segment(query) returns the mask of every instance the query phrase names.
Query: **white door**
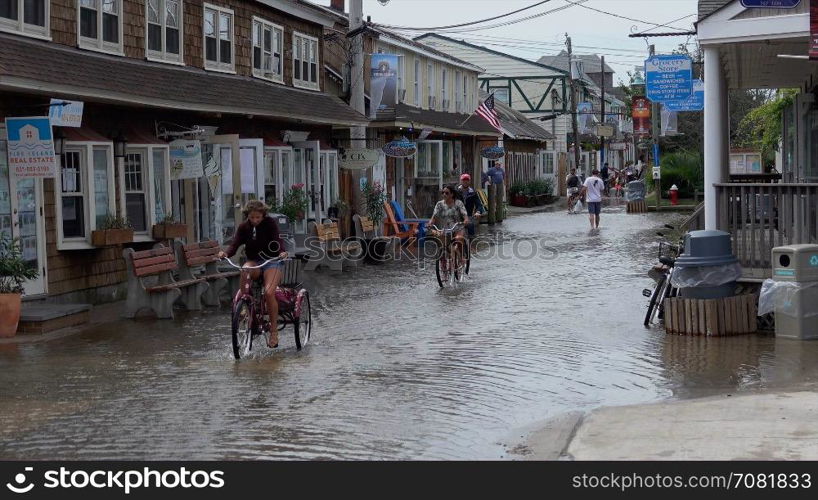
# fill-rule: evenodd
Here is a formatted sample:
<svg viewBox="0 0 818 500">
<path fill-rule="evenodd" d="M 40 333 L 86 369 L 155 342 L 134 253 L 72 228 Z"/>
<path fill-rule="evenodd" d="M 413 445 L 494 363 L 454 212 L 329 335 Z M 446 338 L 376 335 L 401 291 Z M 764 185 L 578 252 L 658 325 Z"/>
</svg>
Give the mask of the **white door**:
<svg viewBox="0 0 818 500">
<path fill-rule="evenodd" d="M 262 139 L 240 139 L 240 157 L 241 179 L 240 194 L 242 206 L 246 203 L 251 200 L 257 199 L 261 201 L 265 201 L 264 176 L 264 145 Z"/>
<path fill-rule="evenodd" d="M 338 156 L 337 151 L 333 150 L 321 151 L 321 155 L 324 159 L 322 168 L 324 169 L 323 174 L 324 198 L 326 207 L 328 208 L 334 205 L 339 200 L 339 179 Z"/>
<path fill-rule="evenodd" d="M 321 163 L 320 152 L 320 145 L 318 141 L 301 141 L 292 143 L 294 147 L 301 151 L 301 166 L 302 172 L 293 174 L 301 176 L 299 182 L 305 184 L 305 189 L 309 200 L 308 207 L 308 219 L 314 220 L 319 223 L 323 220 L 325 213 L 321 211 L 320 184 L 320 178 L 319 171 Z"/>
<path fill-rule="evenodd" d="M 38 271 L 38 278 L 24 282 L 24 295 L 37 295 L 46 293 L 46 279 L 45 242 L 42 180 L 30 178 L 17 179 L 9 168 L 5 130 L 0 127 L 0 230 L 19 240 L 23 258 L 28 266 Z"/>
<path fill-rule="evenodd" d="M 241 205 L 241 197 L 235 197 L 233 169 L 234 158 L 241 155 L 234 152 L 239 149 L 239 141 L 237 136 L 212 136 L 208 142 L 202 144 L 202 152 L 204 167 L 204 176 L 199 179 L 197 192 L 196 229 L 196 237 L 199 241 L 203 240 L 212 239 L 224 244 L 231 239 L 235 230 L 237 210 Z"/>
<path fill-rule="evenodd" d="M 557 195 L 558 185 L 556 171 L 556 152 L 552 151 L 541 151 L 539 155 L 539 176 L 543 179 L 552 181 L 553 191 L 552 195 Z"/>
</svg>

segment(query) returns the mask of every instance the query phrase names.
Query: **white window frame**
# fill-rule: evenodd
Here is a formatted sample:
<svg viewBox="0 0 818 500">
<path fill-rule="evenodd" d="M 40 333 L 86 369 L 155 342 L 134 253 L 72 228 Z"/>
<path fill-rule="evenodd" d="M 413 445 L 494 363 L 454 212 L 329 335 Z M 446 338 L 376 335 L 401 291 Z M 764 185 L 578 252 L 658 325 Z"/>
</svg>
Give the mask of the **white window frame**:
<svg viewBox="0 0 818 500">
<path fill-rule="evenodd" d="M 51 0 L 43 0 L 45 4 L 45 26 L 36 25 L 25 23 L 25 0 L 17 0 L 18 4 L 18 17 L 17 21 L 5 18 L 0 18 L 0 31 L 9 32 L 51 41 L 50 30 L 50 6 Z"/>
<path fill-rule="evenodd" d="M 235 74 L 235 57 L 236 49 L 235 20 L 235 14 L 233 10 L 228 8 L 218 6 L 207 3 L 203 3 L 202 32 L 202 52 L 205 69 L 211 71 Z M 208 9 L 215 11 L 216 27 L 215 25 L 216 45 L 216 61 L 211 61 L 207 59 L 207 52 L 205 31 L 206 21 L 206 14 Z M 229 64 L 221 62 L 221 45 L 220 30 L 221 14 L 228 14 L 230 17 L 230 32 L 231 56 Z"/>
<path fill-rule="evenodd" d="M 95 0 L 97 15 L 97 38 L 95 39 L 82 36 L 81 23 L 81 11 L 82 9 L 81 0 L 77 0 L 77 20 L 76 25 L 78 45 L 81 48 L 90 50 L 118 55 L 124 55 L 123 32 L 123 20 L 124 14 L 123 10 L 124 4 L 123 0 L 114 0 L 118 5 L 118 43 L 113 43 L 104 41 L 103 30 L 103 4 L 105 0 Z"/>
<path fill-rule="evenodd" d="M 146 59 L 157 62 L 163 62 L 184 65 L 184 0 L 177 0 L 179 7 L 178 20 L 179 26 L 177 27 L 179 34 L 179 54 L 175 54 L 167 52 L 167 34 L 166 15 L 167 13 L 166 0 L 159 0 L 160 4 L 162 44 L 162 50 L 158 51 L 150 50 L 148 41 L 149 37 L 149 25 L 153 23 L 148 22 L 148 1 L 145 1 L 145 41 Z"/>
<path fill-rule="evenodd" d="M 399 55 L 398 58 L 397 86 L 397 103 L 404 102 L 405 100 L 405 95 L 401 98 L 401 94 L 405 94 L 406 88 L 406 76 L 405 65 L 406 59 L 403 55 Z"/>
<path fill-rule="evenodd" d="M 438 106 L 431 106 L 431 98 L 437 96 L 435 81 L 435 70 L 433 62 L 427 62 L 427 90 L 428 94 L 426 102 L 424 107 L 430 109 L 434 109 Z"/>
<path fill-rule="evenodd" d="M 415 58 L 414 61 L 414 106 L 419 108 L 421 105 L 421 96 L 422 92 L 420 82 L 422 78 L 421 74 L 422 70 L 420 58 Z"/>
<path fill-rule="evenodd" d="M 284 28 L 280 25 L 278 25 L 259 17 L 253 16 L 252 21 L 252 29 L 250 38 L 251 42 L 251 60 L 253 76 L 278 83 L 283 83 L 284 63 Z M 265 74 L 263 67 L 263 58 L 264 54 L 263 41 L 263 34 L 266 29 L 271 30 L 272 41 L 271 66 L 274 62 L 274 57 L 277 41 L 276 33 L 280 34 L 280 43 L 278 47 L 279 59 L 279 73 L 272 72 Z M 262 69 L 256 69 L 255 64 L 255 46 L 253 41 L 255 36 L 256 24 L 260 24 L 262 31 Z"/>
<path fill-rule="evenodd" d="M 448 71 L 446 67 L 441 68 L 441 101 L 440 106 L 442 111 L 448 111 L 448 94 L 447 88 L 448 84 Z"/>
<path fill-rule="evenodd" d="M 84 202 L 84 222 L 87 234 L 83 237 L 75 237 L 65 238 L 63 234 L 62 205 L 62 171 L 61 158 L 58 156 L 58 174 L 55 180 L 54 192 L 55 198 L 55 209 L 57 232 L 57 250 L 79 250 L 96 248 L 91 243 L 92 233 L 96 228 L 96 201 L 94 196 L 93 175 L 88 174 L 93 171 L 93 153 L 95 149 L 107 148 L 108 163 L 107 167 L 108 181 L 108 214 L 116 214 L 113 146 L 113 142 L 65 142 L 65 152 L 80 150 L 84 161 L 81 165 L 81 179 Z"/>
<path fill-rule="evenodd" d="M 320 75 L 320 46 L 318 38 L 298 32 L 293 32 L 292 41 L 292 63 L 293 71 L 292 76 L 293 86 L 299 88 L 313 90 L 320 90 L 320 84 L 321 80 Z M 297 48 L 298 44 L 303 44 L 304 41 L 314 42 L 315 46 L 316 82 L 313 82 L 305 78 L 295 79 L 295 71 Z M 311 63 L 309 57 L 309 53 L 303 55 L 308 60 L 308 67 Z M 304 59 L 300 59 L 299 64 L 303 63 Z M 301 72 L 303 78 L 303 65 Z"/>
<path fill-rule="evenodd" d="M 154 154 L 157 150 L 162 152 L 164 157 L 164 173 L 165 181 L 162 187 L 165 203 L 164 210 L 166 214 L 172 213 L 171 192 L 169 146 L 160 144 L 135 144 L 127 147 L 126 154 L 141 153 L 145 155 L 146 159 L 143 165 L 143 190 L 145 194 L 146 218 L 146 230 L 134 233 L 134 242 L 147 242 L 154 241 L 152 235 L 152 226 L 158 224 L 155 207 L 156 201 L 155 191 Z M 125 161 L 118 166 L 119 190 L 120 209 L 124 217 L 129 217 L 127 210 L 125 182 Z M 181 214 L 176 214 L 178 218 Z"/>
</svg>

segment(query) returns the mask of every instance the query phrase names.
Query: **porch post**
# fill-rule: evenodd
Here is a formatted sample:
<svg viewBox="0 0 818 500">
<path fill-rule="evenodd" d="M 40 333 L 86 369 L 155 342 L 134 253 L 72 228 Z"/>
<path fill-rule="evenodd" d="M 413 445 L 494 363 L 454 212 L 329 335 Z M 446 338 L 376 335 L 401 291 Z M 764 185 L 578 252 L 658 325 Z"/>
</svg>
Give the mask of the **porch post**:
<svg viewBox="0 0 818 500">
<path fill-rule="evenodd" d="M 728 159 L 729 125 L 727 107 L 728 94 L 725 75 L 720 59 L 719 46 L 705 46 L 704 51 L 705 91 L 704 124 L 704 188 L 705 210 L 705 230 L 717 230 L 717 211 L 718 202 L 714 185 L 726 180 L 725 172 L 728 167 L 724 162 Z"/>
</svg>

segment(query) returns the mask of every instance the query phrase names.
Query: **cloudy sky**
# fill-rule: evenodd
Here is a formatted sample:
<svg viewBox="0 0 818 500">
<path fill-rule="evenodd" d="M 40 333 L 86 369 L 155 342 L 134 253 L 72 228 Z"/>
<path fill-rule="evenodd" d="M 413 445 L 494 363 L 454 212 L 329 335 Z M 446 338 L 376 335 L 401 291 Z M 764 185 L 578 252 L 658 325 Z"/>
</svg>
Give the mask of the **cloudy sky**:
<svg viewBox="0 0 818 500">
<path fill-rule="evenodd" d="M 572 38 L 575 52 L 605 54 L 607 63 L 617 71 L 616 78 L 626 79 L 626 72 L 643 62 L 647 52 L 646 40 L 628 38 L 630 32 L 651 30 L 655 32 L 675 31 L 668 27 L 656 27 L 669 23 L 672 27 L 690 30 L 696 18 L 697 0 L 586 0 L 579 5 L 569 5 L 583 0 L 551 0 L 541 6 L 486 24 L 497 24 L 554 10 L 561 9 L 524 22 L 477 31 L 455 32 L 436 31 L 442 34 L 528 59 L 536 60 L 543 55 L 558 53 L 564 46 L 566 31 Z M 364 0 L 364 16 L 370 16 L 373 22 L 386 25 L 415 28 L 440 27 L 488 18 L 516 10 L 538 2 L 538 0 L 389 0 L 385 6 L 378 0 Z M 657 53 L 668 52 L 679 44 L 689 43 L 692 51 L 695 37 L 680 36 L 676 37 L 649 39 L 656 45 Z M 327 6 L 330 0 L 311 0 Z M 405 35 L 417 35 L 423 32 L 407 31 Z"/>
</svg>

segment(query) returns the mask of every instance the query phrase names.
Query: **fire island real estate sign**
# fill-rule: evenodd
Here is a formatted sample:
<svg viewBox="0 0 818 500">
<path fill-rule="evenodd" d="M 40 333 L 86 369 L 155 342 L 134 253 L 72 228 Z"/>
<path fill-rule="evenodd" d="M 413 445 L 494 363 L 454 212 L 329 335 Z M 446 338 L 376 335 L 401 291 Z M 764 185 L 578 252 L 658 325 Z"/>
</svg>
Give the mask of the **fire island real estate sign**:
<svg viewBox="0 0 818 500">
<path fill-rule="evenodd" d="M 655 55 L 645 61 L 646 89 L 647 98 L 654 102 L 682 101 L 690 98 L 693 92 L 693 82 L 692 59 L 686 55 L 675 54 L 671 55 Z"/>
<path fill-rule="evenodd" d="M 8 150 L 9 166 L 18 178 L 37 177 L 55 177 L 57 169 L 51 125 L 49 117 L 10 117 L 5 119 L 8 139 Z"/>
</svg>

